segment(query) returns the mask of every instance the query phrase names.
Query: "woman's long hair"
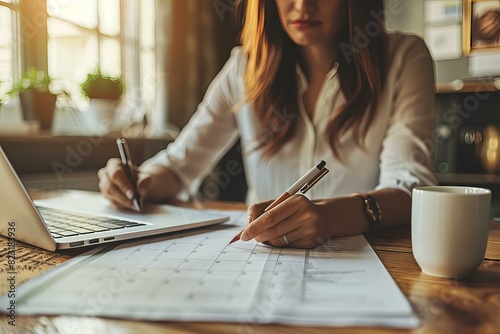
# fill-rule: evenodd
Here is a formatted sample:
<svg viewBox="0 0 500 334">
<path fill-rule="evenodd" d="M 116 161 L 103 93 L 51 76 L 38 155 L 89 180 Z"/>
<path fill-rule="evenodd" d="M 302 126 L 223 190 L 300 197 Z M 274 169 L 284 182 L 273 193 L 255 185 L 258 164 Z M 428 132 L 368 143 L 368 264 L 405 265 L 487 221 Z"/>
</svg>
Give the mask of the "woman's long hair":
<svg viewBox="0 0 500 334">
<path fill-rule="evenodd" d="M 257 148 L 263 150 L 263 158 L 269 158 L 275 153 L 293 136 L 299 114 L 298 103 L 298 91 L 296 77 L 296 67 L 299 55 L 299 48 L 287 35 L 282 27 L 275 1 L 263 0 L 247 0 L 240 2 L 240 9 L 244 9 L 241 39 L 247 62 L 244 80 L 248 102 L 253 104 L 256 114 L 262 125 L 262 130 L 257 137 Z M 335 156 L 339 159 L 338 142 L 340 137 L 352 129 L 356 143 L 362 147 L 364 137 L 373 121 L 379 108 L 380 97 L 386 80 L 387 60 L 387 35 L 381 17 L 376 17 L 383 13 L 383 0 L 345 0 L 348 4 L 348 20 L 340 36 L 339 78 L 342 91 L 347 101 L 329 121 L 327 129 L 330 145 Z"/>
</svg>

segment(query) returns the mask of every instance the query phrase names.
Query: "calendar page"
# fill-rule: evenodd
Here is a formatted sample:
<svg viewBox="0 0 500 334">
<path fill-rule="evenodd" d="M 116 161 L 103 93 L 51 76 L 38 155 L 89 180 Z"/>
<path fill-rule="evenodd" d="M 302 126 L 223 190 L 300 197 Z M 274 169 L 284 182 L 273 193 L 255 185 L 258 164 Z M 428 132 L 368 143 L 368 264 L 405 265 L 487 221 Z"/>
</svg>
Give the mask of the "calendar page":
<svg viewBox="0 0 500 334">
<path fill-rule="evenodd" d="M 252 241 L 227 244 L 243 227 L 246 220 L 246 212 L 231 212 L 231 222 L 220 225 L 152 238 L 138 240 L 97 249 L 93 253 L 77 257 L 21 286 L 18 296 L 17 309 L 19 314 L 57 314 L 120 317 L 145 320 L 228 321 L 250 326 L 265 323 L 276 323 L 331 326 L 362 325 L 378 325 L 404 327 L 416 327 L 419 322 L 410 305 L 363 236 L 335 239 L 315 249 L 275 248 Z M 5 296 L 0 301 L 3 310 L 7 300 Z"/>
</svg>

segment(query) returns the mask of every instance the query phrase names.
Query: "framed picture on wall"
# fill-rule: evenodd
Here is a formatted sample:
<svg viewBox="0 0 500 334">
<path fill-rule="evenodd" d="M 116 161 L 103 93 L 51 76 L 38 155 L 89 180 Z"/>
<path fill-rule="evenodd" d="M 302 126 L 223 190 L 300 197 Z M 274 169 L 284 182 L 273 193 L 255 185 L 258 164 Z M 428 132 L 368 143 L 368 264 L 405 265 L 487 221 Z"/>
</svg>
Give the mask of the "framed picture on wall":
<svg viewBox="0 0 500 334">
<path fill-rule="evenodd" d="M 464 53 L 466 56 L 474 52 L 485 50 L 491 50 L 496 48 L 500 51 L 500 0 L 463 0 L 463 45 Z"/>
</svg>

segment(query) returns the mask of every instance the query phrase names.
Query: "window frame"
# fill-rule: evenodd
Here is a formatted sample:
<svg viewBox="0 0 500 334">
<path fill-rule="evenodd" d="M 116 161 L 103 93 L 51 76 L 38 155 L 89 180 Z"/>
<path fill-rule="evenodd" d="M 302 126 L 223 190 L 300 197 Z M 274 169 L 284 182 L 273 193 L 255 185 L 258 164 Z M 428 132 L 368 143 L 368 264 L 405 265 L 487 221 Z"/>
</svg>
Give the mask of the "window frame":
<svg viewBox="0 0 500 334">
<path fill-rule="evenodd" d="M 24 71 L 31 67 L 35 67 L 48 73 L 49 68 L 48 53 L 49 36 L 47 27 L 48 19 L 52 17 L 98 35 L 98 65 L 101 60 L 101 43 L 103 38 L 110 38 L 118 40 L 120 47 L 121 60 L 120 65 L 121 74 L 126 83 L 126 90 L 123 99 L 124 103 L 132 103 L 131 110 L 145 102 L 155 105 L 159 97 L 154 97 L 154 101 L 144 101 L 141 89 L 141 80 L 143 76 L 141 64 L 141 55 L 144 49 L 140 42 L 141 16 L 141 0 L 120 0 L 120 34 L 113 36 L 99 31 L 99 12 L 97 12 L 98 23 L 96 28 L 89 28 L 57 16 L 49 16 L 47 8 L 47 0 L 14 0 L 13 4 L 0 1 L 1 4 L 17 9 L 16 27 L 13 33 L 16 46 L 12 48 L 17 54 L 16 68 L 12 80 L 16 81 Z M 134 29 L 134 38 L 128 41 L 124 29 Z M 156 89 L 161 84 L 156 81 L 155 85 Z M 135 22 L 128 22 L 132 16 Z M 157 45 L 155 41 L 154 51 Z M 155 67 L 159 66 L 156 61 Z M 135 70 L 130 71 L 131 67 Z"/>
<path fill-rule="evenodd" d="M 95 28 L 90 28 L 71 21 L 62 17 L 55 16 L 49 15 L 47 10 L 47 23 L 50 18 L 55 19 L 76 27 L 77 29 L 86 31 L 97 36 L 97 66 L 102 67 L 101 62 L 102 42 L 106 39 L 113 39 L 118 41 L 120 45 L 120 71 L 123 75 L 124 71 L 123 58 L 124 57 L 123 50 L 123 46 L 124 42 L 122 41 L 123 37 L 124 22 L 123 7 L 123 1 L 119 1 L 120 33 L 117 35 L 111 35 L 104 33 L 100 30 L 100 26 L 101 18 L 99 9 L 97 9 L 96 17 L 97 19 L 97 24 Z M 99 2 L 100 0 L 96 0 L 97 8 L 99 8 Z M 47 44 L 48 46 L 50 36 L 47 35 Z M 47 58 L 48 58 L 48 53 L 46 54 Z"/>
<path fill-rule="evenodd" d="M 0 0 L 0 6 L 5 7 L 11 10 L 11 24 L 12 22 L 11 31 L 11 60 L 12 58 L 11 71 L 12 76 L 10 79 L 10 83 L 13 84 L 20 77 L 22 64 L 21 40 L 20 25 L 21 10 L 20 6 L 19 1 L 14 0 L 11 4 Z M 0 78 L 2 81 L 5 78 Z"/>
</svg>

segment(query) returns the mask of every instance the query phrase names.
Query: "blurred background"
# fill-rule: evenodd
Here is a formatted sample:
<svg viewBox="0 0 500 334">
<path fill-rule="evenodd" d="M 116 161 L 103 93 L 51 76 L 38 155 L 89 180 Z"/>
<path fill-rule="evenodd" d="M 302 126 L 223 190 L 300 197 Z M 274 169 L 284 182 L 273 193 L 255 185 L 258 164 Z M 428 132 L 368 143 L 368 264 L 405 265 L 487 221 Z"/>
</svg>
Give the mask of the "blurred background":
<svg viewBox="0 0 500 334">
<path fill-rule="evenodd" d="M 103 166 L 109 157 L 117 155 L 114 138 L 121 135 L 129 138 L 136 163 L 142 162 L 172 141 L 194 113 L 209 84 L 228 58 L 231 50 L 238 42 L 239 27 L 233 11 L 236 0 L 0 0 L 0 144 L 27 186 L 39 188 L 74 188 L 97 189 L 96 170 Z M 385 13 L 372 13 L 375 21 L 383 15 L 389 29 L 416 34 L 425 39 L 435 61 L 436 77 L 436 101 L 439 117 L 430 148 L 436 159 L 436 169 L 440 183 L 484 186 L 493 189 L 495 200 L 500 192 L 500 144 L 500 43 L 487 41 L 478 46 L 470 41 L 478 17 L 487 12 L 497 13 L 500 9 L 500 1 L 452 0 L 387 0 Z M 244 200 L 246 188 L 243 170 L 235 176 L 226 171 L 236 163 L 243 166 L 237 144 L 220 163 L 199 191 L 209 199 Z M 52 114 L 33 108 L 55 100 Z M 43 102 L 28 91 L 50 91 Z M 96 88 L 99 92 L 115 91 L 109 96 L 95 95 Z M 360 28 L 369 38 L 370 30 Z"/>
</svg>

